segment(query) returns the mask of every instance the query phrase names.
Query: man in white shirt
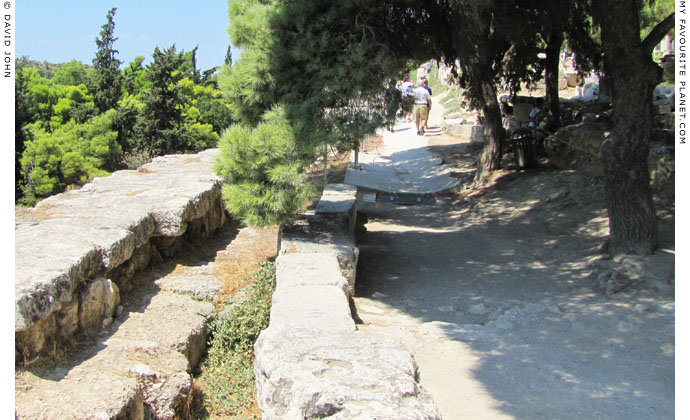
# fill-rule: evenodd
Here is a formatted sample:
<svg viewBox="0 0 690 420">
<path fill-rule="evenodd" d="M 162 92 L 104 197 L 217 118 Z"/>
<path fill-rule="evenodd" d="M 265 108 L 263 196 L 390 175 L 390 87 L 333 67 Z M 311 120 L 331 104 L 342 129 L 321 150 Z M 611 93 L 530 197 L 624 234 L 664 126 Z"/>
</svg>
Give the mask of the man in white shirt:
<svg viewBox="0 0 690 420">
<path fill-rule="evenodd" d="M 410 122 L 412 118 L 412 111 L 413 105 L 412 92 L 414 83 L 410 79 L 407 75 L 401 86 L 403 105 L 402 104 L 403 114 L 403 121 Z"/>
<path fill-rule="evenodd" d="M 422 86 L 415 82 L 413 85 L 412 95 L 414 100 L 413 110 L 417 131 L 417 135 L 424 135 L 424 127 L 428 118 L 428 110 L 431 105 L 431 96 L 427 90 Z"/>
</svg>

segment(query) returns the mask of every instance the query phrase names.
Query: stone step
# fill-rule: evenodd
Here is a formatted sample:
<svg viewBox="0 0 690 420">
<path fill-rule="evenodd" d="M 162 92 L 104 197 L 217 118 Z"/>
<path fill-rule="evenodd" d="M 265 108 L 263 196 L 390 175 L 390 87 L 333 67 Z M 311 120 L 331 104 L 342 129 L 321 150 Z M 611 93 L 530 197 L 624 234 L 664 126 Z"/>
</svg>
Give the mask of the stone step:
<svg viewBox="0 0 690 420">
<path fill-rule="evenodd" d="M 257 263 L 277 254 L 277 229 L 234 228 L 228 225 L 209 239 L 184 245 L 179 256 L 146 269 L 132 279 L 136 286 L 130 294 L 123 294 L 121 311 L 111 324 L 105 326 L 86 344 L 80 345 L 61 362 L 50 365 L 29 366 L 16 372 L 15 387 L 15 405 L 19 419 L 172 419 L 180 416 L 189 402 L 193 379 L 191 374 L 201 360 L 208 338 L 207 324 L 216 312 L 211 299 L 229 295 L 245 286 L 241 281 Z"/>
<path fill-rule="evenodd" d="M 206 323 L 213 313 L 213 305 L 208 302 L 194 301 L 191 297 L 170 292 L 157 292 L 152 286 L 134 302 L 127 304 L 121 318 L 99 334 L 99 340 L 75 353 L 67 362 L 54 367 L 21 372 L 16 379 L 15 402 L 19 419 L 66 419 L 70 418 L 89 419 L 136 419 L 151 418 L 145 413 L 155 412 L 157 418 L 172 419 L 176 409 L 188 396 L 192 380 L 189 373 L 198 361 L 204 349 L 207 336 Z"/>
</svg>

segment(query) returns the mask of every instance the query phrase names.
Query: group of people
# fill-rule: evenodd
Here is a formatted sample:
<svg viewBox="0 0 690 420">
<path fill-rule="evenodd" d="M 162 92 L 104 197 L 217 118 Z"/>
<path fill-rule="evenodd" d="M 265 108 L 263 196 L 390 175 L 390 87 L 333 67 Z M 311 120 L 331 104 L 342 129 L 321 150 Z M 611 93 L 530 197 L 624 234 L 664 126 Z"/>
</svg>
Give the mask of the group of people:
<svg viewBox="0 0 690 420">
<path fill-rule="evenodd" d="M 428 85 L 428 81 L 425 77 L 417 81 L 412 81 L 408 75 L 398 88 L 395 81 L 391 80 L 388 88 L 385 93 L 386 126 L 389 131 L 394 132 L 394 124 L 399 111 L 402 110 L 402 119 L 406 122 L 410 122 L 414 119 L 417 130 L 417 135 L 423 135 L 428 126 L 428 117 L 432 102 L 431 98 L 432 90 Z"/>
<path fill-rule="evenodd" d="M 547 105 L 544 104 L 544 98 L 537 98 L 530 112 L 529 117 L 528 127 L 533 128 L 538 128 L 545 131 L 554 131 L 556 127 L 555 119 L 552 112 Z M 513 107 L 502 101 L 501 107 L 503 112 L 503 126 L 508 137 L 520 127 L 520 122 L 513 116 Z"/>
</svg>

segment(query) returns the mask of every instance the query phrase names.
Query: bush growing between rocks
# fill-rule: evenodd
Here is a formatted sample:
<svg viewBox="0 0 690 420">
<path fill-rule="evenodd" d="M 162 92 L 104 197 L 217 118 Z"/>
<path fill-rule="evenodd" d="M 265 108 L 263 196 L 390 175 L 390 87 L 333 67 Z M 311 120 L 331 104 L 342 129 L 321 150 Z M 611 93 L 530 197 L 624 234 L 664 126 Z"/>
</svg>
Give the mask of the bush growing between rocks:
<svg viewBox="0 0 690 420">
<path fill-rule="evenodd" d="M 247 416 L 254 402 L 254 381 L 253 364 L 254 360 L 253 347 L 261 331 L 267 327 L 269 322 L 272 295 L 275 287 L 275 264 L 271 262 L 262 262 L 256 272 L 246 300 L 234 307 L 215 321 L 212 326 L 212 337 L 209 343 L 208 355 L 202 366 L 202 372 L 198 379 L 205 395 L 206 409 L 213 415 Z"/>
</svg>

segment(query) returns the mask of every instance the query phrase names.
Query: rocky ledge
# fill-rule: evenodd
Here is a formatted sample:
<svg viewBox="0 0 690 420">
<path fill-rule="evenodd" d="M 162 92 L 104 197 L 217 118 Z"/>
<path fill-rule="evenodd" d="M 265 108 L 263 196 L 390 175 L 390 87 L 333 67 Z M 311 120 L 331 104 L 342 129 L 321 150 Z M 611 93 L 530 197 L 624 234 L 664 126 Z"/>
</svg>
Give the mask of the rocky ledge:
<svg viewBox="0 0 690 420">
<path fill-rule="evenodd" d="M 99 178 L 81 188 L 48 198 L 32 209 L 18 213 L 15 222 L 15 359 L 20 364 L 46 355 L 61 345 L 98 331 L 111 323 L 118 310 L 121 292 L 127 292 L 134 288 L 131 279 L 133 274 L 145 268 L 152 259 L 174 255 L 183 236 L 188 239 L 207 236 L 226 222 L 226 215 L 221 198 L 221 179 L 213 174 L 212 167 L 217 148 L 192 155 L 170 155 L 157 158 L 137 170 L 118 171 L 107 177 Z"/>
</svg>

